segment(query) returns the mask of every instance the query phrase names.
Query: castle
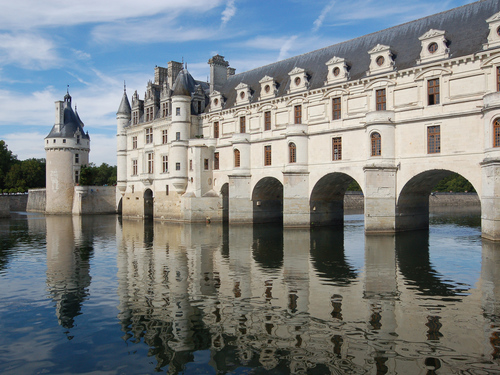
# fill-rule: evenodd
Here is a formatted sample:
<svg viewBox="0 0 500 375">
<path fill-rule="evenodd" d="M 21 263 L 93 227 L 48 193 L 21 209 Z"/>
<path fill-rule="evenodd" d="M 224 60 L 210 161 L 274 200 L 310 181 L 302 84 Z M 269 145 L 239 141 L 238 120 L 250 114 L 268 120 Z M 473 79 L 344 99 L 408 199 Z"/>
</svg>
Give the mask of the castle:
<svg viewBox="0 0 500 375">
<path fill-rule="evenodd" d="M 500 182 L 494 177 L 500 174 L 500 6 L 499 0 L 484 0 L 238 74 L 221 55 L 210 58 L 210 82 L 196 81 L 181 63 L 171 61 L 166 68 L 156 66 L 153 80 L 148 82 L 143 100 L 135 91 L 130 104 L 125 91 L 117 115 L 117 156 L 118 170 L 117 203 L 124 217 L 153 217 L 160 220 L 193 222 L 227 220 L 231 223 L 282 222 L 285 227 L 341 224 L 343 220 L 343 200 L 346 189 L 354 179 L 361 186 L 365 201 L 365 229 L 367 233 L 390 232 L 428 227 L 428 196 L 436 183 L 451 173 L 459 173 L 472 183 L 481 200 L 483 237 L 500 240 Z"/>
</svg>

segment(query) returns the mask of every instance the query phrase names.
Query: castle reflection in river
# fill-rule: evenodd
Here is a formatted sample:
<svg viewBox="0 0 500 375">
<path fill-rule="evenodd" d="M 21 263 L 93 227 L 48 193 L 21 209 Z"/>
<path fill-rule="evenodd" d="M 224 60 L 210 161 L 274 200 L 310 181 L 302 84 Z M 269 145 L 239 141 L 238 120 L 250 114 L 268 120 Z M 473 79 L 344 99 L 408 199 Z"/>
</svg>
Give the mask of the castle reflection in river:
<svg viewBox="0 0 500 375">
<path fill-rule="evenodd" d="M 47 283 L 57 306 L 59 323 L 70 331 L 74 317 L 79 314 L 91 281 L 88 258 L 95 238 L 116 236 L 119 304 L 117 317 L 126 342 L 149 345 L 149 354 L 157 359 L 156 370 L 169 368 L 169 373 L 177 373 L 202 353 L 208 355 L 207 363 L 222 374 L 240 367 L 261 367 L 281 373 L 305 373 L 313 366 L 316 373 L 344 373 L 350 371 L 386 373 L 419 373 L 439 368 L 444 372 L 450 371 L 461 362 L 481 358 L 497 364 L 500 357 L 500 245 L 483 241 L 481 275 L 475 285 L 465 285 L 441 278 L 429 259 L 429 231 L 351 238 L 349 232 L 326 229 L 304 230 L 254 226 L 188 225 L 122 220 L 114 217 L 70 217 L 47 216 Z M 362 255 L 364 242 L 364 266 L 346 254 L 346 247 L 360 246 Z"/>
</svg>

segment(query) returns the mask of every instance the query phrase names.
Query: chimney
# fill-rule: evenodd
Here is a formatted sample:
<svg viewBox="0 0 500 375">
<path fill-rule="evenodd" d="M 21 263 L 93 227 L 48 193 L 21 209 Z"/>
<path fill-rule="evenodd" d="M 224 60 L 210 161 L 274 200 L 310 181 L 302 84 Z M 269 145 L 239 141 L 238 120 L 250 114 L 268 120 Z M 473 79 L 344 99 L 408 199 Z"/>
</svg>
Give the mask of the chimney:
<svg viewBox="0 0 500 375">
<path fill-rule="evenodd" d="M 55 104 L 55 124 L 54 124 L 56 132 L 60 132 L 62 127 L 64 123 L 64 112 L 63 101 L 56 101 Z"/>
<path fill-rule="evenodd" d="M 215 90 L 220 91 L 222 87 L 227 80 L 229 72 L 228 68 L 229 64 L 224 58 L 224 57 L 217 54 L 211 58 L 208 62 L 210 66 L 210 91 L 212 92 Z"/>
<path fill-rule="evenodd" d="M 173 61 L 169 61 L 171 62 L 168 62 L 168 84 L 170 88 L 171 90 L 178 75 L 183 68 L 183 64 L 178 62 Z"/>
<path fill-rule="evenodd" d="M 154 83 L 157 85 L 162 85 L 165 80 L 167 79 L 168 75 L 168 69 L 163 67 L 158 67 L 157 65 L 155 68 L 155 74 Z"/>
</svg>

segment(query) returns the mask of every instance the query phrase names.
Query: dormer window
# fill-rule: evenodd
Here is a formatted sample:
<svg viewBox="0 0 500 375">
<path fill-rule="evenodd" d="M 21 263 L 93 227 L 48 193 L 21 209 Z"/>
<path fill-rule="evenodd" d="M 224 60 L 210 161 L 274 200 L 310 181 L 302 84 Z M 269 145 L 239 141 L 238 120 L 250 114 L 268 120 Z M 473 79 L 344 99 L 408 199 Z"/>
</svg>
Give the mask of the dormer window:
<svg viewBox="0 0 500 375">
<path fill-rule="evenodd" d="M 308 88 L 308 77 L 306 72 L 303 68 L 296 67 L 291 71 L 287 74 L 290 76 L 290 83 L 289 92 L 292 92 L 301 91 Z"/>
<path fill-rule="evenodd" d="M 348 67 L 346 63 L 344 58 L 334 56 L 333 58 L 329 60 L 326 64 L 328 72 L 326 84 L 330 84 L 345 81 L 349 78 Z"/>
<path fill-rule="evenodd" d="M 490 30 L 487 41 L 488 42 L 483 45 L 483 49 L 487 49 L 500 46 L 500 12 L 498 12 L 486 20 L 488 24 Z"/>
<path fill-rule="evenodd" d="M 447 41 L 445 37 L 445 31 L 439 30 L 431 29 L 419 38 L 421 42 L 421 48 L 420 59 L 416 62 L 419 64 L 437 60 L 447 58 L 449 57 L 449 50 L 447 46 Z"/>
<path fill-rule="evenodd" d="M 277 84 L 272 77 L 266 76 L 265 75 L 259 82 L 261 86 L 260 98 L 262 99 L 273 98 L 275 97 L 277 90 Z"/>
<path fill-rule="evenodd" d="M 368 52 L 370 56 L 371 61 L 369 69 L 366 75 L 371 75 L 393 71 L 395 66 L 393 59 L 393 55 L 391 51 L 389 46 L 378 44 Z"/>
<path fill-rule="evenodd" d="M 210 109 L 212 111 L 217 110 L 221 110 L 223 106 L 223 98 L 220 92 L 219 92 L 215 90 L 210 93 L 211 104 Z"/>
<path fill-rule="evenodd" d="M 236 104 L 239 105 L 245 104 L 249 104 L 251 99 L 251 94 L 250 87 L 246 84 L 242 82 L 240 84 L 236 86 L 237 94 L 237 100 Z"/>
<path fill-rule="evenodd" d="M 77 135 L 76 138 L 76 143 L 79 144 L 80 144 L 80 135 Z"/>
</svg>

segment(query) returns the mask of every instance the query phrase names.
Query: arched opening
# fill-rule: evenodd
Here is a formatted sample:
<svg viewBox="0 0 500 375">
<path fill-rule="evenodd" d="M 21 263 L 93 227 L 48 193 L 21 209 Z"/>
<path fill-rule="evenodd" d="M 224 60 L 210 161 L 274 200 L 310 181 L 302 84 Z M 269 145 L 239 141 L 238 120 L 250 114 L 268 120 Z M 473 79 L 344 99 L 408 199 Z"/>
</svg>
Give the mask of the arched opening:
<svg viewBox="0 0 500 375">
<path fill-rule="evenodd" d="M 252 196 L 253 206 L 253 223 L 283 223 L 283 186 L 280 181 L 273 177 L 266 177 L 259 181 L 254 188 Z"/>
<path fill-rule="evenodd" d="M 147 219 L 153 219 L 154 210 L 154 206 L 153 193 L 151 189 L 146 189 L 143 196 L 144 200 L 144 218 Z"/>
<path fill-rule="evenodd" d="M 120 198 L 117 208 L 117 214 L 121 215 L 122 213 L 122 202 L 123 198 Z"/>
<path fill-rule="evenodd" d="M 433 192 L 436 187 L 442 181 L 446 181 L 446 178 L 455 176 L 462 181 L 467 181 L 452 171 L 440 169 L 436 169 L 423 172 L 415 176 L 407 182 L 401 191 L 398 198 L 396 208 L 396 230 L 400 231 L 424 229 L 429 229 L 429 204 L 431 195 L 436 199 L 446 199 L 446 196 L 438 196 Z M 451 188 L 446 191 L 457 191 Z"/>
<path fill-rule="evenodd" d="M 327 226 L 332 225 L 339 226 L 343 226 L 344 222 L 344 197 L 347 190 L 351 183 L 355 180 L 347 174 L 335 172 L 322 177 L 315 185 L 311 194 L 310 205 L 310 218 L 311 226 Z"/>
<path fill-rule="evenodd" d="M 224 183 L 221 188 L 220 193 L 222 197 L 222 219 L 223 223 L 227 223 L 229 219 L 229 183 Z"/>
</svg>

